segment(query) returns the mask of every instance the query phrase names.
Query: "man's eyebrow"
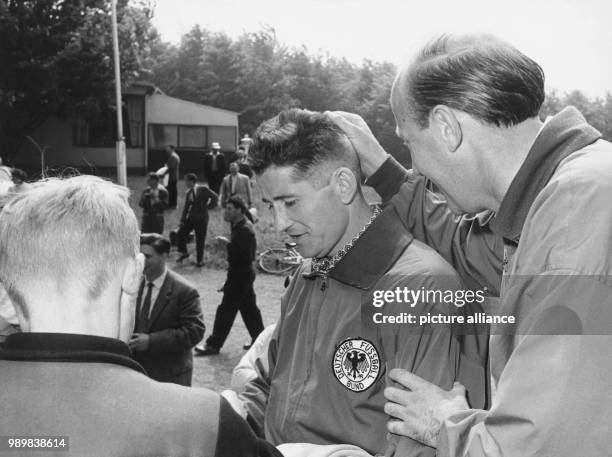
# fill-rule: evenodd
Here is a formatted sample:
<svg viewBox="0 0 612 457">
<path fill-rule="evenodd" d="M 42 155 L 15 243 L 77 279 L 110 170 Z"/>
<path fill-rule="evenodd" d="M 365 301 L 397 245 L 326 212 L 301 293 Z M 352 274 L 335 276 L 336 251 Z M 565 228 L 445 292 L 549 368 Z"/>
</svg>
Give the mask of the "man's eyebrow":
<svg viewBox="0 0 612 457">
<path fill-rule="evenodd" d="M 296 195 L 294 194 L 285 194 L 287 195 L 282 195 L 276 196 L 272 198 L 272 201 L 270 199 L 263 197 L 262 196 L 262 201 L 265 203 L 272 203 L 273 200 L 274 201 L 282 200 L 290 198 L 296 198 Z"/>
</svg>

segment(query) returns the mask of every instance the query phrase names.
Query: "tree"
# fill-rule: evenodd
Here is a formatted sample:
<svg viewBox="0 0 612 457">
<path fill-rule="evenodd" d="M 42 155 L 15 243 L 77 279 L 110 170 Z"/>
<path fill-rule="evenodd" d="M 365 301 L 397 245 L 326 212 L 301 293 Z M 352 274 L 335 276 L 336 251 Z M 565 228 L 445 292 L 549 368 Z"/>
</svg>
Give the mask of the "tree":
<svg viewBox="0 0 612 457">
<path fill-rule="evenodd" d="M 590 99 L 580 91 L 575 90 L 562 96 L 558 95 L 557 91 L 553 90 L 547 95 L 544 103 L 540 111 L 540 117 L 544 119 L 557 113 L 567 106 L 573 106 L 579 110 L 590 124 L 601 132 L 605 139 L 612 142 L 612 97 L 609 92 L 604 99 L 600 98 Z"/>
<path fill-rule="evenodd" d="M 278 42 L 273 28 L 265 27 L 258 32 L 246 33 L 235 40 L 223 33 L 212 33 L 197 26 L 183 36 L 180 46 L 174 47 L 158 43 L 153 47 L 157 62 L 154 68 L 155 83 L 170 95 L 239 112 L 242 131 L 253 132 L 260 123 L 287 108 L 298 107 L 319 111 L 338 110 L 358 113 L 364 118 L 383 147 L 406 165 L 411 165 L 409 152 L 395 133 L 395 120 L 390 107 L 390 91 L 397 69 L 390 63 L 365 60 L 360 65 L 326 55 L 309 53 L 305 47 L 289 49 Z M 555 90 L 548 94 L 540 112 L 541 117 L 555 114 L 568 104 L 574 104 L 608 139 L 612 134 L 612 98 L 590 100 L 577 90 L 561 97 Z"/>
<path fill-rule="evenodd" d="M 110 0 L 42 0 L 38 1 L 16 0 L 0 0 L 0 154 L 10 160 L 17 155 L 25 137 L 52 115 L 62 118 L 94 116 L 114 104 L 113 87 L 114 82 L 110 11 Z M 151 9 L 145 0 L 130 5 L 125 0 L 118 3 L 118 17 L 122 79 L 124 86 L 145 74 L 150 41 L 155 32 L 150 22 Z"/>
</svg>

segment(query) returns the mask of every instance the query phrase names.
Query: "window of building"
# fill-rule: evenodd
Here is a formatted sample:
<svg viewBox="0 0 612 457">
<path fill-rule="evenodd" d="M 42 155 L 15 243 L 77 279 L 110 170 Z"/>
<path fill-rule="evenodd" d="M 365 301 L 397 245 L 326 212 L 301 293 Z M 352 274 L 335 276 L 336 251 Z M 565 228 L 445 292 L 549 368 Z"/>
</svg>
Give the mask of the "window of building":
<svg viewBox="0 0 612 457">
<path fill-rule="evenodd" d="M 237 139 L 236 137 L 237 133 L 237 129 L 232 126 L 208 126 L 208 145 L 210 149 L 212 142 L 218 142 L 220 145 L 222 150 L 236 150 Z"/>
<path fill-rule="evenodd" d="M 176 125 L 154 124 L 149 124 L 149 148 L 154 149 L 163 149 L 167 145 L 178 145 L 178 130 Z"/>
<path fill-rule="evenodd" d="M 114 147 L 117 139 L 117 135 L 116 112 L 114 107 L 110 107 L 106 110 L 88 119 L 79 119 L 74 122 L 73 126 L 74 144 L 77 146 L 96 147 Z M 144 140 L 143 136 L 144 116 L 144 99 L 141 97 L 125 97 L 122 115 L 123 119 L 123 128 L 126 145 L 128 147 L 142 147 Z"/>
<path fill-rule="evenodd" d="M 178 146 L 184 148 L 195 148 L 202 149 L 206 148 L 207 141 L 206 140 L 207 135 L 206 127 L 202 126 L 179 126 L 178 129 L 179 130 L 178 135 L 179 140 L 178 142 Z"/>
</svg>

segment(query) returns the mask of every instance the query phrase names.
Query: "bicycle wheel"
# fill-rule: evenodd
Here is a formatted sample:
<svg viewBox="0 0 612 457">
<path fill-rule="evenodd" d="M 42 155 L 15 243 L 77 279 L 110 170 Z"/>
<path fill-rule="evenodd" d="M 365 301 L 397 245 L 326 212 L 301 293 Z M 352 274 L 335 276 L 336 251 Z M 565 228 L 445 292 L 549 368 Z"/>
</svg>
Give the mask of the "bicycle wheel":
<svg viewBox="0 0 612 457">
<path fill-rule="evenodd" d="M 258 264 L 262 271 L 273 274 L 283 274 L 289 272 L 297 266 L 295 262 L 290 260 L 295 257 L 295 254 L 286 249 L 280 248 L 272 248 L 263 252 L 259 255 Z"/>
</svg>

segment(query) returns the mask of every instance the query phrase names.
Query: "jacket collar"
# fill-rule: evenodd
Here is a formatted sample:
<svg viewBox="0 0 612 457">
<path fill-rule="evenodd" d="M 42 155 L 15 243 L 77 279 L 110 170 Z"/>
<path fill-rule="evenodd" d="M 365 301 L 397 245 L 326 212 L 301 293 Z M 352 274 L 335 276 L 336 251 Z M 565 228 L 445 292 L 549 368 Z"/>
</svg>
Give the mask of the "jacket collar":
<svg viewBox="0 0 612 457">
<path fill-rule="evenodd" d="M 160 290 L 154 303 L 151 304 L 152 308 L 148 322 L 147 330 L 149 332 L 153 324 L 166 306 L 173 291 L 175 282 L 174 280 L 174 274 L 170 269 L 166 269 L 163 275 L 163 281 L 160 286 Z M 137 316 L 140 316 L 140 307 L 144 290 L 144 287 L 146 283 L 146 279 L 144 277 L 140 285 L 137 297 Z M 161 279 L 161 275 L 160 277 L 157 279 Z"/>
<path fill-rule="evenodd" d="M 121 340 L 91 335 L 54 333 L 16 333 L 8 337 L 5 341 L 4 349 L 0 352 L 0 359 L 4 360 L 27 361 L 54 362 L 107 363 L 124 366 L 140 372 L 145 373 L 144 369 L 132 359 L 132 355 L 128 345 Z"/>
<path fill-rule="evenodd" d="M 329 277 L 346 284 L 360 289 L 367 290 L 371 289 L 376 283 L 395 263 L 413 239 L 412 235 L 403 224 L 394 206 L 387 206 L 360 237 L 349 251 L 329 273 Z M 309 262 L 306 267 L 305 277 L 315 277 Z"/>
<path fill-rule="evenodd" d="M 528 213 L 536 197 L 549 181 L 561 161 L 574 152 L 585 147 L 601 138 L 601 133 L 587 123 L 585 119 L 575 107 L 567 107 L 546 123 L 538 135 L 527 156 L 505 195 L 495 218 L 491 223 L 491 227 L 494 232 L 507 240 L 518 243 L 523 226 Z"/>
<path fill-rule="evenodd" d="M 233 231 L 238 229 L 246 224 L 247 220 L 246 216 L 243 216 L 241 220 L 240 220 L 234 224 L 231 225 L 231 230 Z"/>
<path fill-rule="evenodd" d="M 163 282 L 156 300 L 153 306 L 150 317 L 148 321 L 148 330 L 150 331 L 153 324 L 167 305 L 174 288 L 175 281 L 173 279 L 173 273 L 169 270 L 167 270 L 167 273 Z"/>
</svg>

